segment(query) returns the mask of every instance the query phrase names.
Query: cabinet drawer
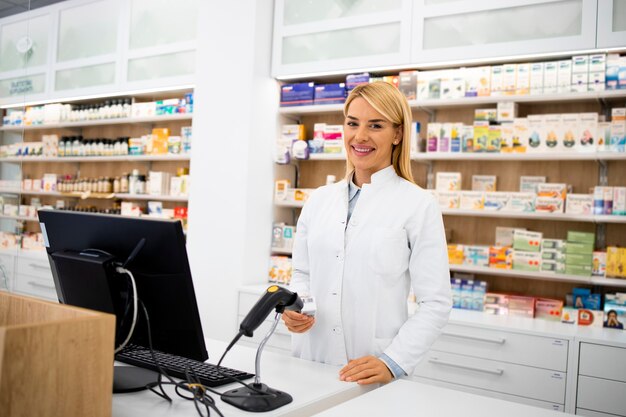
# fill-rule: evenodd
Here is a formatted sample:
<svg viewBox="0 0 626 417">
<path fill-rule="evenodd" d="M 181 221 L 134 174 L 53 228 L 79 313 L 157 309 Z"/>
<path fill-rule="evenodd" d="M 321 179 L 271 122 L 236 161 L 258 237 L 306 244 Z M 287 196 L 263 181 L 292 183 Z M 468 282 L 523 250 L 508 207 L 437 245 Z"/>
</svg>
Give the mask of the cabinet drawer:
<svg viewBox="0 0 626 417">
<path fill-rule="evenodd" d="M 626 416 L 626 383 L 602 379 L 579 375 L 578 379 L 577 396 L 577 408 L 579 408 L 622 416 Z"/>
<path fill-rule="evenodd" d="M 444 328 L 441 335 L 431 348 L 434 350 L 460 354 L 474 357 L 513 363 L 566 372 L 567 368 L 568 340 L 536 336 L 450 324 Z"/>
<path fill-rule="evenodd" d="M 418 366 L 414 374 L 421 377 L 508 394 L 560 404 L 565 404 L 566 373 L 513 364 L 458 355 L 444 352 L 430 351 Z"/>
<path fill-rule="evenodd" d="M 49 279 L 52 281 L 52 274 L 51 269 L 49 263 L 47 259 L 37 259 L 21 257 L 17 257 L 17 275 L 26 275 Z"/>
<path fill-rule="evenodd" d="M 579 375 L 583 375 L 608 379 L 617 381 L 626 382 L 626 349 L 617 347 L 587 343 L 580 343 Z"/>
<path fill-rule="evenodd" d="M 608 414 L 590 410 L 583 409 L 581 408 L 577 408 L 575 414 L 578 415 L 588 417 L 614 417 L 616 416 L 612 414 Z"/>
<path fill-rule="evenodd" d="M 15 278 L 15 285 L 14 290 L 16 292 L 53 301 L 58 301 L 58 299 L 52 276 L 48 278 L 43 278 L 36 276 L 18 274 Z"/>
<path fill-rule="evenodd" d="M 267 342 L 267 346 L 269 346 L 289 351 L 291 351 L 291 336 L 281 319 L 274 333 Z M 255 330 L 252 338 L 243 337 L 247 342 L 254 342 L 256 346 L 260 343 L 272 326 L 273 320 L 271 321 L 266 320 Z M 238 324 L 243 320 L 245 316 L 241 315 L 238 318 Z"/>
</svg>

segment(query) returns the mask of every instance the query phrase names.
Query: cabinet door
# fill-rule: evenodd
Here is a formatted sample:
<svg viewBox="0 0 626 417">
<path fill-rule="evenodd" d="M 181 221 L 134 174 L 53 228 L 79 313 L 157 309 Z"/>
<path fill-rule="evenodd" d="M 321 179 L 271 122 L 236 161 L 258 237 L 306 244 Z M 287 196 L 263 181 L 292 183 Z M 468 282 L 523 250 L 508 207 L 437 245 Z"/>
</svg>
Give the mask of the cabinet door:
<svg viewBox="0 0 626 417">
<path fill-rule="evenodd" d="M 308 0 L 277 0 L 275 4 L 273 63 L 273 76 L 293 76 L 306 73 L 336 71 L 355 71 L 360 68 L 384 67 L 409 64 L 411 28 L 411 16 L 412 2 L 408 0 L 356 0 L 341 2 L 329 0 L 321 0 L 313 2 Z"/>
<path fill-rule="evenodd" d="M 596 32 L 596 0 L 565 0 L 561 1 L 545 0 L 501 0 L 496 2 L 485 0 L 470 1 L 450 0 L 416 0 L 414 6 L 412 63 L 449 62 L 492 58 L 594 48 Z"/>
<path fill-rule="evenodd" d="M 624 47 L 626 44 L 626 0 L 600 0 L 598 3 L 598 15 L 597 48 L 614 47 Z"/>
</svg>

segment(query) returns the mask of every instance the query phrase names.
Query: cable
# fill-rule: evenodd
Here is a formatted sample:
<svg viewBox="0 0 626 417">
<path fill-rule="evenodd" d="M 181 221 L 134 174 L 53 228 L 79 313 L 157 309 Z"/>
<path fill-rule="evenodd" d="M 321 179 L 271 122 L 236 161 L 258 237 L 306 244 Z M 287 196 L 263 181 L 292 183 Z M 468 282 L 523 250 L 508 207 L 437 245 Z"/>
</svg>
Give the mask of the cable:
<svg viewBox="0 0 626 417">
<path fill-rule="evenodd" d="M 133 293 L 133 319 L 128 334 L 126 338 L 119 347 L 115 349 L 114 353 L 117 354 L 127 345 L 131 338 L 133 334 L 137 320 L 138 310 L 138 300 L 136 284 L 134 277 L 131 271 L 122 267 L 117 267 L 115 271 L 121 274 L 126 274 L 130 279 L 132 285 Z"/>
</svg>

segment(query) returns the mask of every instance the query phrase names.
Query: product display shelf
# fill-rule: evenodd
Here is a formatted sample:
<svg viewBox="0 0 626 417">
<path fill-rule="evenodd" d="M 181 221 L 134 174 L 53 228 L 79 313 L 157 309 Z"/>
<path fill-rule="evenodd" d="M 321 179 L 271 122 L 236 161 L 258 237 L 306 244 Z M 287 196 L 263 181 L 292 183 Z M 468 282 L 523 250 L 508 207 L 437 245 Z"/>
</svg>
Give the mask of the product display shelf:
<svg viewBox="0 0 626 417">
<path fill-rule="evenodd" d="M 135 155 L 113 156 L 95 156 L 61 157 L 8 157 L 0 158 L 0 162 L 30 163 L 53 162 L 61 163 L 62 162 L 155 162 L 178 161 L 190 161 L 190 154 L 177 154 L 175 155 Z"/>
<path fill-rule="evenodd" d="M 341 161 L 345 161 L 347 156 L 343 153 L 313 153 L 315 154 L 310 154 L 309 159 L 309 160 L 316 161 L 330 161 L 334 160 Z M 298 161 L 308 161 L 306 160 L 295 160 Z"/>
<path fill-rule="evenodd" d="M 123 124 L 130 124 L 153 123 L 173 121 L 191 120 L 193 116 L 193 113 L 183 113 L 179 114 L 175 114 L 147 117 L 137 117 L 121 118 L 103 119 L 83 121 L 45 124 L 23 126 L 25 125 L 9 125 L 0 127 L 0 131 L 12 131 L 35 130 L 49 129 L 68 128 L 80 127 L 101 126 Z"/>
<path fill-rule="evenodd" d="M 606 90 L 608 91 L 589 92 L 534 95 L 514 95 L 471 97 L 465 97 L 453 99 L 441 99 L 409 100 L 410 107 L 415 109 L 424 108 L 437 108 L 471 106 L 494 104 L 500 102 L 535 103 L 554 103 L 570 101 L 589 101 L 619 99 L 626 97 L 626 90 Z M 330 104 L 326 105 L 311 105 L 284 107 L 279 108 L 279 114 L 298 116 L 296 115 L 330 113 L 343 111 L 343 104 Z"/>
<path fill-rule="evenodd" d="M 565 274 L 515 270 L 513 269 L 503 269 L 477 266 L 463 265 L 450 265 L 450 272 L 457 272 L 498 276 L 549 281 L 557 281 L 593 285 L 620 287 L 626 288 L 626 279 L 595 277 L 589 276 L 589 277 Z"/>
<path fill-rule="evenodd" d="M 542 220 L 565 221 L 595 223 L 618 223 L 626 224 L 626 216 L 610 215 L 587 215 L 560 213 L 523 212 L 507 211 L 475 210 L 453 209 L 442 209 L 442 215 L 477 217 L 488 217 L 514 219 L 529 219 Z"/>
<path fill-rule="evenodd" d="M 184 202 L 188 201 L 188 196 L 151 195 L 145 194 L 112 193 L 77 192 L 59 192 L 37 191 L 24 191 L 12 189 L 2 190 L 0 188 L 0 194 L 15 194 L 39 196 L 47 196 L 71 198 L 90 199 L 112 199 L 135 200 L 152 200 L 163 201 Z"/>
<path fill-rule="evenodd" d="M 301 201 L 275 201 L 274 204 L 278 207 L 297 208 L 301 208 L 303 207 L 305 203 Z"/>
<path fill-rule="evenodd" d="M 117 198 L 125 200 L 150 200 L 163 201 L 182 202 L 186 202 L 190 199 L 188 196 L 178 196 L 160 195 L 138 194 L 119 193 L 115 193 L 113 198 Z"/>
<path fill-rule="evenodd" d="M 536 153 L 473 153 L 469 152 L 463 153 L 434 153 L 415 153 L 410 156 L 412 160 L 425 162 L 434 161 L 588 161 L 586 160 L 597 161 L 626 160 L 626 153 L 618 152 L 592 152 L 588 153 L 578 152 L 558 152 Z"/>
<path fill-rule="evenodd" d="M 32 259 L 37 260 L 43 260 L 48 261 L 47 252 L 44 250 L 28 250 L 20 249 L 14 248 L 16 249 L 0 249 L 0 255 L 18 256 L 24 258 Z"/>
</svg>

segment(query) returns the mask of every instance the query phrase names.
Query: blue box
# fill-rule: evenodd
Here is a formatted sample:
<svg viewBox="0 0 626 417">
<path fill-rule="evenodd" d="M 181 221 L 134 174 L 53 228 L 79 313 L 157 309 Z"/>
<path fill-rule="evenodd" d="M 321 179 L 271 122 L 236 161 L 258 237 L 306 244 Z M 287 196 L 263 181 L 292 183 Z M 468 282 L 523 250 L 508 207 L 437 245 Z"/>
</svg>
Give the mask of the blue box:
<svg viewBox="0 0 626 417">
<path fill-rule="evenodd" d="M 357 86 L 361 84 L 366 84 L 370 82 L 370 73 L 362 73 L 360 74 L 350 74 L 346 76 L 346 88 L 348 93 Z"/>
<path fill-rule="evenodd" d="M 314 82 L 306 83 L 286 84 L 281 87 L 281 97 L 280 106 L 291 106 L 312 105 L 314 97 Z"/>
<path fill-rule="evenodd" d="M 336 83 L 334 84 L 321 84 L 315 86 L 314 104 L 340 104 L 345 102 L 346 96 L 346 92 L 345 83 Z"/>
</svg>

